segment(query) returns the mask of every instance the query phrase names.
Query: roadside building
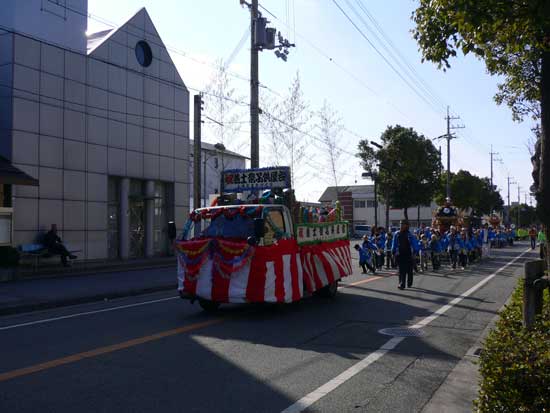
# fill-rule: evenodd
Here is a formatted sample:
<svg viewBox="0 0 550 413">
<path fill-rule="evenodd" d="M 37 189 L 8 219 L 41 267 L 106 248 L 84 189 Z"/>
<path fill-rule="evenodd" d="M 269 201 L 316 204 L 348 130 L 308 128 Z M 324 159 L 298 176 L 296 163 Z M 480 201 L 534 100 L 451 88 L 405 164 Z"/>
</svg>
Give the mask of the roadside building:
<svg viewBox="0 0 550 413">
<path fill-rule="evenodd" d="M 35 242 L 38 233 L 48 230 L 55 223 L 63 240 L 73 248 L 82 250 L 78 257 L 84 259 L 127 258 L 161 255 L 168 251 L 167 224 L 172 220 L 181 228 L 189 210 L 189 93 L 146 10 L 142 8 L 117 28 L 87 34 L 87 0 L 69 0 L 61 2 L 34 0 L 4 0 L 0 17 L 0 154 L 13 166 L 39 181 L 39 186 L 9 185 L 13 211 L 13 245 Z"/>
<path fill-rule="evenodd" d="M 338 199 L 340 199 L 344 210 L 344 217 L 352 223 L 352 229 L 356 225 L 367 225 L 374 226 L 375 220 L 374 185 L 353 185 L 351 186 L 343 186 L 337 188 L 333 186 L 327 187 L 318 201 L 324 204 L 332 204 Z M 419 206 L 408 208 L 408 214 L 411 226 L 415 226 L 423 224 L 431 225 L 433 212 L 437 207 L 437 203 L 433 202 L 428 206 Z M 403 209 L 390 208 L 389 215 L 389 226 L 399 226 L 400 220 L 404 219 L 404 213 Z M 385 204 L 381 201 L 379 195 L 377 213 L 379 226 L 385 226 L 385 214 L 386 208 Z"/>
<path fill-rule="evenodd" d="M 201 206 L 209 206 L 211 197 L 220 192 L 221 172 L 225 169 L 245 169 L 247 157 L 236 152 L 227 150 L 222 144 L 213 144 L 201 141 Z M 190 190 L 190 199 L 189 203 L 191 210 L 193 207 L 193 170 L 194 166 L 193 147 L 194 142 L 191 138 L 190 142 L 191 150 L 189 166 Z"/>
</svg>

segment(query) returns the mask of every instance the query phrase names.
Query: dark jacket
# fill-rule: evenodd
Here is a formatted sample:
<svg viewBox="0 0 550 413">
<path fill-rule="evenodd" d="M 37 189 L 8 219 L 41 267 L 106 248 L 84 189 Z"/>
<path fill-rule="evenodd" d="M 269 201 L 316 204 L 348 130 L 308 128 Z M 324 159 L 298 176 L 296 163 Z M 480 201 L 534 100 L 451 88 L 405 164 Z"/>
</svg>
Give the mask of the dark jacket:
<svg viewBox="0 0 550 413">
<path fill-rule="evenodd" d="M 56 243 L 60 243 L 62 242 L 59 236 L 52 231 L 50 231 L 52 230 L 48 231 L 44 237 L 43 242 L 44 245 L 48 248 L 49 248 L 53 247 Z"/>
</svg>

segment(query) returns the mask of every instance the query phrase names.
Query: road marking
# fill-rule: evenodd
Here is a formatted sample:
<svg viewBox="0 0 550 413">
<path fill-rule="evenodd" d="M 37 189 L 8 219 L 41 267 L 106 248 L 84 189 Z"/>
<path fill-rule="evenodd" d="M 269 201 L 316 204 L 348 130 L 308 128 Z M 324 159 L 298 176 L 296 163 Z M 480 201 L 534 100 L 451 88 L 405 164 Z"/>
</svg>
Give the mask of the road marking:
<svg viewBox="0 0 550 413">
<path fill-rule="evenodd" d="M 196 330 L 220 323 L 228 319 L 226 318 L 218 318 L 202 322 L 161 332 L 151 335 L 134 339 L 119 343 L 87 351 L 56 359 L 35 365 L 6 372 L 0 374 L 0 382 L 10 380 L 19 377 L 28 375 L 56 367 L 99 356 L 120 350 L 129 348 L 168 337 Z"/>
<path fill-rule="evenodd" d="M 281 412 L 284 413 L 299 413 L 306 409 L 313 404 L 359 373 L 387 353 L 395 348 L 406 337 L 394 337 L 388 341 L 378 349 L 334 378 L 311 392 Z M 479 289 L 501 272 L 514 263 L 530 250 L 529 248 L 516 257 L 511 261 L 479 282 L 471 288 L 459 296 L 454 299 L 448 304 L 440 308 L 431 315 L 410 327 L 412 328 L 420 328 L 425 326 L 436 319 L 458 303 Z"/>
<path fill-rule="evenodd" d="M 351 283 L 347 284 L 343 284 L 338 288 L 341 289 L 345 288 L 347 287 L 359 285 L 373 281 L 384 278 L 383 276 L 376 276 L 367 279 Z"/>
<path fill-rule="evenodd" d="M 18 324 L 0 327 L 0 331 L 12 329 L 29 326 L 33 325 L 46 323 L 88 315 L 107 312 L 134 307 L 156 303 L 177 299 L 180 297 L 175 297 L 171 297 L 154 300 L 119 306 L 109 308 L 78 313 L 62 316 Z"/>
</svg>

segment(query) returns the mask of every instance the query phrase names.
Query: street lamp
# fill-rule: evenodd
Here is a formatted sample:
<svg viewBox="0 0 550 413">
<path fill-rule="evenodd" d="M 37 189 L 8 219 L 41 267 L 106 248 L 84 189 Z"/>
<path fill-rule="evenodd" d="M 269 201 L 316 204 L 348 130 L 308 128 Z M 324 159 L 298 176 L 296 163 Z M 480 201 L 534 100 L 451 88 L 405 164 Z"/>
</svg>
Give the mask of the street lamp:
<svg viewBox="0 0 550 413">
<path fill-rule="evenodd" d="M 374 209 L 375 217 L 374 215 L 375 224 L 375 228 L 378 228 L 378 213 L 377 192 L 377 187 L 378 173 L 374 171 L 372 172 L 366 172 L 362 173 L 362 177 L 365 178 L 371 178 L 374 184 Z"/>
</svg>

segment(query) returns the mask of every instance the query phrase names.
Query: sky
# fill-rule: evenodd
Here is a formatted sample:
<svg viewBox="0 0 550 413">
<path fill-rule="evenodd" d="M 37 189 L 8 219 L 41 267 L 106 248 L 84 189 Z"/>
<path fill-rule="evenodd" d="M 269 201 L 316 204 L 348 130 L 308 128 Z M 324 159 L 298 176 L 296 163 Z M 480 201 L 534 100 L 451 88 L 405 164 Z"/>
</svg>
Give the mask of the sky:
<svg viewBox="0 0 550 413">
<path fill-rule="evenodd" d="M 359 139 L 378 140 L 387 126 L 398 124 L 412 128 L 431 139 L 446 134 L 446 106 L 450 107 L 451 115 L 461 117 L 452 123 L 466 127 L 456 130 L 457 138 L 451 141 L 451 172 L 463 169 L 483 177 L 490 177 L 490 147 L 503 162 L 494 162 L 494 180 L 506 204 L 508 192 L 507 177 L 511 176 L 510 197 L 512 202 L 517 201 L 519 184 L 522 203 L 532 182 L 530 157 L 527 145 L 534 122 L 527 118 L 522 124 L 514 122 L 507 106 L 497 106 L 493 99 L 499 79 L 487 74 L 484 63 L 471 56 L 460 56 L 451 61 L 451 69 L 444 72 L 429 62 L 422 63 L 421 54 L 411 32 L 414 25 L 410 17 L 418 3 L 413 0 L 260 0 L 262 14 L 286 37 L 297 46 L 290 49 L 288 61 L 284 62 L 269 51 L 262 51 L 259 58 L 261 94 L 273 99 L 280 99 L 287 91 L 294 77 L 299 72 L 304 97 L 312 111 L 318 111 L 325 100 L 337 111 L 345 128 L 337 145 L 344 151 L 339 161 L 340 185 L 366 184 L 370 182 L 361 178 L 362 168 L 354 155 Z M 250 40 L 246 36 L 250 21 L 249 9 L 241 7 L 238 0 L 89 0 L 88 32 L 92 32 L 120 24 L 142 7 L 146 8 L 191 94 L 204 90 L 211 81 L 217 59 L 225 61 L 234 55 L 229 66 L 231 85 L 244 102 L 249 102 L 249 84 Z M 327 158 L 315 140 L 308 145 L 307 160 L 300 172 L 304 178 L 295 187 L 299 200 L 316 201 L 327 186 L 333 184 L 318 170 L 328 170 Z M 238 149 L 249 157 L 249 115 L 245 106 L 240 106 L 238 141 L 246 143 Z M 399 66 L 376 38 L 375 21 L 403 58 Z M 270 166 L 267 135 L 260 129 L 260 166 Z M 355 29 L 337 5 L 347 13 L 366 36 L 368 41 Z M 350 6 L 360 13 L 359 3 L 375 20 L 370 20 L 366 14 L 360 14 L 367 28 Z M 446 141 L 434 140 L 436 146 L 442 146 L 443 162 L 446 166 Z M 207 128 L 203 140 L 215 143 L 217 138 Z M 417 84 L 408 78 L 413 69 Z M 244 35 L 246 40 L 241 48 L 237 47 Z M 394 71 L 380 54 L 393 64 Z M 408 85 L 417 85 L 417 93 Z M 300 139 L 312 139 L 307 135 L 301 135 Z"/>
</svg>

